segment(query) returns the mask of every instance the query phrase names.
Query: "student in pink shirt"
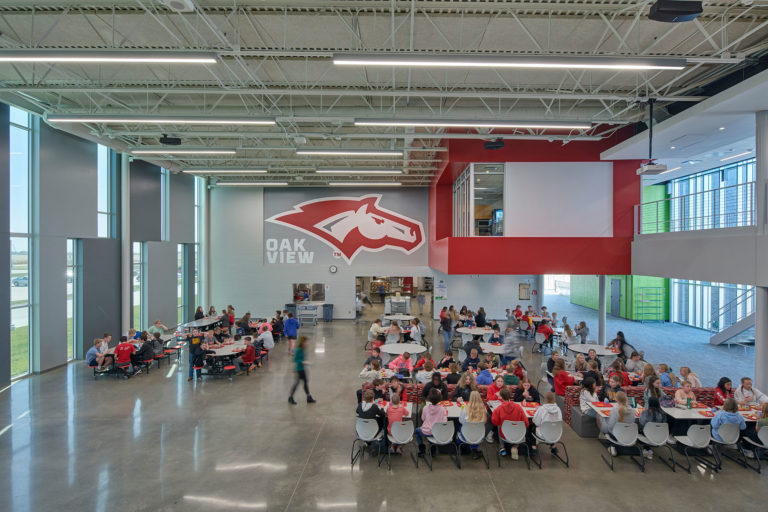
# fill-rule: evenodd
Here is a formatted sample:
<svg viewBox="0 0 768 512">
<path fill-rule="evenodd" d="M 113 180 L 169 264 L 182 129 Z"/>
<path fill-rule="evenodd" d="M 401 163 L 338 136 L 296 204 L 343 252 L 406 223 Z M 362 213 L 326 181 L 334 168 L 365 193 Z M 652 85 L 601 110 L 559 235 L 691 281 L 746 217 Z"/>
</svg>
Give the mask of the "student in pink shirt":
<svg viewBox="0 0 768 512">
<path fill-rule="evenodd" d="M 389 368 L 394 371 L 399 372 L 404 369 L 408 371 L 408 375 L 412 374 L 413 369 L 413 365 L 411 361 L 411 356 L 409 352 L 405 352 L 401 355 L 400 355 L 389 363 Z"/>
<path fill-rule="evenodd" d="M 430 391 L 427 402 L 422 411 L 422 425 L 415 429 L 416 436 L 419 447 L 419 457 L 425 457 L 425 451 L 424 438 L 432 435 L 432 427 L 435 423 L 439 423 L 447 421 L 447 409 L 437 404 L 441 401 L 441 394 L 435 387 Z"/>
<path fill-rule="evenodd" d="M 407 407 L 401 403 L 399 395 L 393 395 L 390 403 L 387 409 L 388 428 L 387 429 L 388 434 L 391 434 L 392 424 L 402 422 L 404 417 L 407 413 Z M 390 453 L 402 453 L 402 447 L 399 445 L 390 445 Z"/>
</svg>

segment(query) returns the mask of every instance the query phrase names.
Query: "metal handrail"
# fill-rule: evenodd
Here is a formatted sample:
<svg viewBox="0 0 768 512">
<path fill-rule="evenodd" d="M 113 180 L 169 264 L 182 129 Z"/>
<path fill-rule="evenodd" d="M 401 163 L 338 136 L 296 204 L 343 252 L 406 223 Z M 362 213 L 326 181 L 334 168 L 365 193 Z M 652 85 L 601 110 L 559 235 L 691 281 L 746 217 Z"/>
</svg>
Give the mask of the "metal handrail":
<svg viewBox="0 0 768 512">
<path fill-rule="evenodd" d="M 751 311 L 754 312 L 754 294 L 755 290 L 754 287 L 750 287 L 742 293 L 731 300 L 719 308 L 717 312 L 710 321 L 710 333 L 714 334 L 721 331 L 749 315 L 746 315 L 741 318 L 737 318 L 735 322 L 724 325 L 726 322 L 721 323 L 720 319 L 724 317 L 728 317 L 727 313 L 741 305 L 750 302 L 752 305 Z"/>
<path fill-rule="evenodd" d="M 639 204 L 634 206 L 635 218 L 635 234 L 647 234 L 749 226 L 755 225 L 754 198 L 754 181 L 740 184 L 702 191 Z"/>
</svg>

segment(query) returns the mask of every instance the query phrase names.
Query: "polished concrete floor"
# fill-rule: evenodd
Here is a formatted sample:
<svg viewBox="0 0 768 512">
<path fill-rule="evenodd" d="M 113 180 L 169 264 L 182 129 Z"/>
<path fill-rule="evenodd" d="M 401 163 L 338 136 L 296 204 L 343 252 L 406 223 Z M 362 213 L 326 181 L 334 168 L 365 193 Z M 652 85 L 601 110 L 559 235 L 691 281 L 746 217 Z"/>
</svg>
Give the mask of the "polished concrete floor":
<svg viewBox="0 0 768 512">
<path fill-rule="evenodd" d="M 95 381 L 81 362 L 41 375 L 21 380 L 0 393 L 0 511 L 265 510 L 367 510 L 551 511 L 556 510 L 714 510 L 765 511 L 768 500 L 768 478 L 726 461 L 721 475 L 698 467 L 693 474 L 673 473 L 658 461 L 651 462 L 643 475 L 629 460 L 619 460 L 613 474 L 599 457 L 604 450 L 595 439 L 580 439 L 567 428 L 565 438 L 572 461 L 570 470 L 544 455 L 544 469 L 526 470 L 523 461 L 506 460 L 502 469 L 466 458 L 460 472 L 446 456 L 437 457 L 433 473 L 423 465 L 417 470 L 408 457 L 397 457 L 390 473 L 368 458 L 351 469 L 348 458 L 354 434 L 355 389 L 359 386 L 358 372 L 365 353 L 361 350 L 368 323 L 334 322 L 303 330 L 312 336 L 310 386 L 319 403 L 308 405 L 299 391 L 297 407 L 286 402 L 293 375 L 284 344 L 279 344 L 268 366 L 247 377 L 188 384 L 185 371 L 169 371 L 169 367 L 125 381 L 107 377 Z"/>
</svg>

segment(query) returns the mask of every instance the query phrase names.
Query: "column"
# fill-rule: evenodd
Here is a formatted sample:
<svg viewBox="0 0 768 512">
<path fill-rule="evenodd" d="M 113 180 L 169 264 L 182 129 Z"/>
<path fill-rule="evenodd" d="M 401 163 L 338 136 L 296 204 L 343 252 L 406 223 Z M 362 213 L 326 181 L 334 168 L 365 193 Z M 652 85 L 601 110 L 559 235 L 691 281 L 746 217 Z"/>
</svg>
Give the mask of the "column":
<svg viewBox="0 0 768 512">
<path fill-rule="evenodd" d="M 761 111 L 756 113 L 756 152 L 755 207 L 757 236 L 766 236 L 766 199 L 766 190 L 768 186 L 768 111 Z M 763 390 L 768 389 L 768 288 L 761 286 L 755 286 L 755 348 L 754 359 L 755 377 L 754 384 L 757 389 Z M 758 258 L 758 266 L 765 264 L 763 258 Z M 758 275 L 762 274 L 761 269 L 757 268 Z"/>
<path fill-rule="evenodd" d="M 114 337 L 118 340 L 120 334 L 128 332 L 131 326 L 131 316 L 133 285 L 132 280 L 132 269 L 131 265 L 132 249 L 130 230 L 130 157 L 122 152 L 120 171 L 120 213 L 121 263 L 121 332 Z"/>
<path fill-rule="evenodd" d="M 598 344 L 604 346 L 606 343 L 606 333 L 607 295 L 606 290 L 607 280 L 605 275 L 599 275 L 598 280 Z"/>
<path fill-rule="evenodd" d="M 537 310 L 541 310 L 541 306 L 547 306 L 544 302 L 544 275 L 537 275 L 536 278 L 535 287 L 537 291 L 537 305 L 535 306 Z"/>
</svg>

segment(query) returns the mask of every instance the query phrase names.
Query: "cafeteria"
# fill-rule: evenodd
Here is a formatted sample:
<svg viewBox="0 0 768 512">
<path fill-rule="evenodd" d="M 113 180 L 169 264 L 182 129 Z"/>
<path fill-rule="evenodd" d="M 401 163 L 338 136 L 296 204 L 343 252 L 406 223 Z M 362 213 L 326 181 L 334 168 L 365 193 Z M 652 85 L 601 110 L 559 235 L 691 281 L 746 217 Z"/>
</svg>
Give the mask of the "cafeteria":
<svg viewBox="0 0 768 512">
<path fill-rule="evenodd" d="M 508 511 L 681 509 L 763 511 L 768 507 L 768 65 L 768 2 L 759 0 L 183 0 L 10 0 L 0 3 L 0 170 L 0 227 L 8 227 L 0 268 L 8 271 L 9 292 L 0 294 L 0 394 L 0 511 L 360 511 L 429 510 Z"/>
</svg>

